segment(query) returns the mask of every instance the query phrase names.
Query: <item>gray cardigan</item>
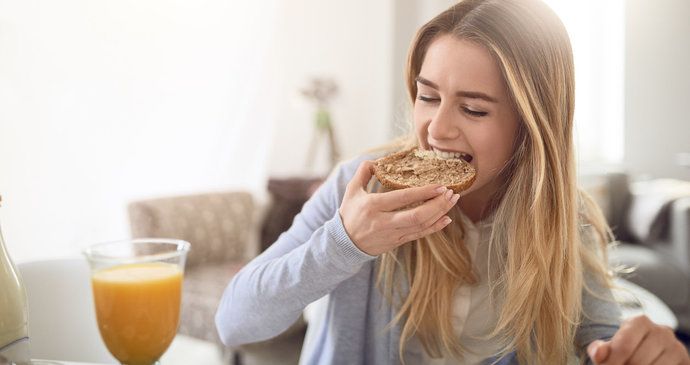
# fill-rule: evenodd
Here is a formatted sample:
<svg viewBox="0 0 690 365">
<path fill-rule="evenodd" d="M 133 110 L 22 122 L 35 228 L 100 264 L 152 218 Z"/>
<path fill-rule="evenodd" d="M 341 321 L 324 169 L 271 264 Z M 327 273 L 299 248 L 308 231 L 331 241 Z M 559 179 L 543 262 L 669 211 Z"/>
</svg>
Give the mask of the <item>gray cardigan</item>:
<svg viewBox="0 0 690 365">
<path fill-rule="evenodd" d="M 346 186 L 362 161 L 376 156 L 361 156 L 340 165 L 304 206 L 300 214 L 296 216 L 291 227 L 268 249 L 242 269 L 231 281 L 224 292 L 215 317 L 219 335 L 225 345 L 233 346 L 265 340 L 278 335 L 296 321 L 308 304 L 330 293 L 327 316 L 318 332 L 317 343 L 311 346 L 313 353 L 305 354 L 308 364 L 397 364 L 401 362 L 398 353 L 400 326 L 394 326 L 389 330 L 384 329 L 393 318 L 394 310 L 375 287 L 374 265 L 376 257 L 368 255 L 357 248 L 346 233 L 338 211 L 343 198 Z M 576 334 L 576 347 L 582 352 L 593 339 L 610 339 L 618 328 L 620 312 L 614 301 L 597 298 L 612 298 L 609 290 L 599 288 L 597 297 L 583 292 L 584 312 L 595 315 L 584 318 Z M 406 364 L 421 363 L 421 354 L 405 353 Z M 499 363 L 504 364 L 517 363 L 512 354 Z"/>
</svg>

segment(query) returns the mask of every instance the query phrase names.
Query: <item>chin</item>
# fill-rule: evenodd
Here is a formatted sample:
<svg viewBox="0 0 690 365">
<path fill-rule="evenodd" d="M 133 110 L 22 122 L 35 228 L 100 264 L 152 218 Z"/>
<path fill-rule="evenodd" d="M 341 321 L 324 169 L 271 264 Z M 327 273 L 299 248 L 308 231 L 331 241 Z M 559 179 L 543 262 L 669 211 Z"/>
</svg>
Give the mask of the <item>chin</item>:
<svg viewBox="0 0 690 365">
<path fill-rule="evenodd" d="M 463 198 L 474 200 L 484 201 L 488 202 L 488 199 L 495 193 L 496 189 L 495 184 L 492 184 L 492 181 L 487 181 L 483 179 L 478 178 L 468 189 L 460 193 L 460 197 Z"/>
<path fill-rule="evenodd" d="M 484 185 L 475 180 L 475 181 L 469 188 L 465 190 L 460 193 L 460 197 L 470 197 L 474 194 L 475 194 L 479 191 L 481 191 Z"/>
</svg>

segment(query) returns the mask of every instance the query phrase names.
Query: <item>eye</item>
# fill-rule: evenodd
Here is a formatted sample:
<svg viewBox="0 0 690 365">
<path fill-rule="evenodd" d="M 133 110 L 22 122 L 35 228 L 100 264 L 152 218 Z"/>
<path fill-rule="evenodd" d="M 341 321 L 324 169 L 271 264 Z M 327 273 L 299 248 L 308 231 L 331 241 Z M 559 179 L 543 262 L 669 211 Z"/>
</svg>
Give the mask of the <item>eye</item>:
<svg viewBox="0 0 690 365">
<path fill-rule="evenodd" d="M 429 103 L 436 102 L 440 101 L 440 99 L 430 97 L 422 95 L 420 95 L 416 98 L 419 100 L 423 102 Z"/>
<path fill-rule="evenodd" d="M 485 112 L 477 111 L 470 109 L 466 107 L 463 107 L 462 110 L 469 115 L 475 117 L 483 117 L 487 115 L 489 113 Z"/>
</svg>

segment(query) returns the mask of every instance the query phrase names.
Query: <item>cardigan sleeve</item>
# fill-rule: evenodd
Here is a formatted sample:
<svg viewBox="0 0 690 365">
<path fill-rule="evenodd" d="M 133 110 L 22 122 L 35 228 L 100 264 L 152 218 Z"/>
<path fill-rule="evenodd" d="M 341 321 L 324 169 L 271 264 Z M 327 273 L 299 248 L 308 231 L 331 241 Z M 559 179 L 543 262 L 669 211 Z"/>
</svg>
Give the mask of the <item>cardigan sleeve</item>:
<svg viewBox="0 0 690 365">
<path fill-rule="evenodd" d="M 269 339 L 279 334 L 290 326 L 296 320 L 307 305 L 329 293 L 340 283 L 356 274 L 365 263 L 376 258 L 358 249 L 346 232 L 338 210 L 344 194 L 345 188 L 359 165 L 365 158 L 361 157 L 340 165 L 317 191 L 305 204 L 302 210 L 295 218 L 291 227 L 279 237 L 275 243 L 236 274 L 225 289 L 215 316 L 217 330 L 223 343 L 229 347 Z"/>
</svg>

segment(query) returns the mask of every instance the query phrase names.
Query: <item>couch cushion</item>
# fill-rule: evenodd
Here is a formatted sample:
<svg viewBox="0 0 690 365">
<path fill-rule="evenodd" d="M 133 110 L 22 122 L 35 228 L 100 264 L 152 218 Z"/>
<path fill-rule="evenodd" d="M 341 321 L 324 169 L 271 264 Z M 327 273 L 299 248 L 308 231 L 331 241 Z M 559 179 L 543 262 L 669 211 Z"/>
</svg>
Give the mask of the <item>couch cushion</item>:
<svg viewBox="0 0 690 365">
<path fill-rule="evenodd" d="M 659 250 L 653 250 L 647 247 L 637 244 L 622 243 L 609 252 L 609 263 L 613 266 L 623 265 L 634 269 L 633 273 L 624 275 L 625 279 L 635 283 L 655 294 L 673 310 L 684 310 L 690 294 L 690 280 L 675 262 L 673 258 Z"/>
<path fill-rule="evenodd" d="M 653 180 L 636 182 L 631 184 L 631 203 L 627 222 L 630 232 L 636 237 L 639 242 L 646 243 L 652 243 L 656 241 L 668 239 L 671 206 L 673 202 L 681 198 L 690 197 L 690 182 L 686 181 L 671 179 L 655 179 Z"/>
<path fill-rule="evenodd" d="M 255 226 L 255 206 L 251 193 L 244 191 L 229 191 L 137 201 L 130 204 L 128 209 L 133 237 L 163 237 L 187 240 L 192 246 L 187 257 L 187 267 L 215 263 L 244 260 L 247 256 L 247 251 L 256 245 L 254 232 Z"/>
<path fill-rule="evenodd" d="M 180 327 L 180 333 L 208 341 L 220 343 L 215 326 L 214 316 L 224 289 L 232 278 L 243 266 L 244 262 L 227 262 L 229 263 L 200 265 L 185 271 L 182 308 Z"/>
</svg>

